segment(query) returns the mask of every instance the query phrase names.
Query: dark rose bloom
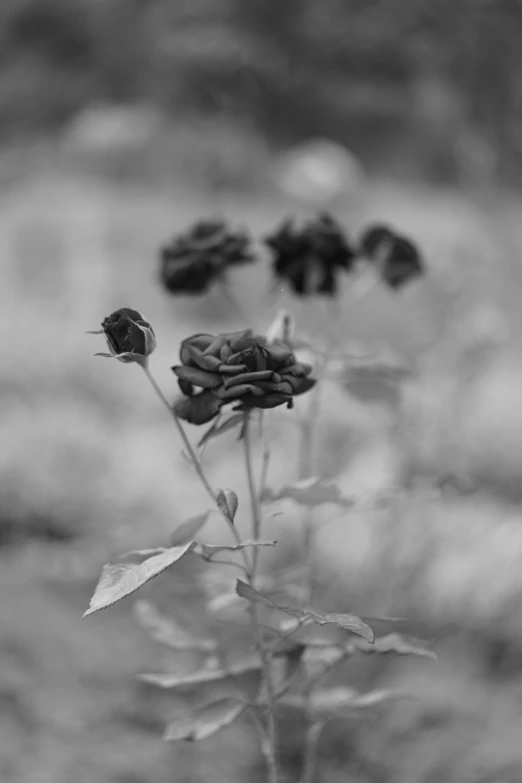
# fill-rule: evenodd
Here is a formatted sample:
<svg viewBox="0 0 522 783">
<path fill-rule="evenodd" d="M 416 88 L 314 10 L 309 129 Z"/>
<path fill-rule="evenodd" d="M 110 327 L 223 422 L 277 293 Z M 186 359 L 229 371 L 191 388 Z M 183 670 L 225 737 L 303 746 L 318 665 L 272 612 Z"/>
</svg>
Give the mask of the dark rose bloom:
<svg viewBox="0 0 522 783">
<path fill-rule="evenodd" d="M 205 292 L 215 280 L 222 276 L 227 267 L 247 263 L 254 260 L 250 252 L 250 239 L 246 233 L 229 231 L 224 221 L 199 221 L 186 232 L 177 237 L 160 251 L 161 266 L 160 273 L 162 285 L 170 292 L 176 294 L 199 294 Z"/>
<path fill-rule="evenodd" d="M 295 228 L 292 220 L 286 220 L 274 234 L 265 238 L 265 244 L 272 250 L 274 272 L 277 277 L 288 282 L 296 294 L 302 296 L 313 294 L 321 294 L 334 295 L 337 290 L 337 276 L 340 269 L 348 271 L 352 268 L 355 257 L 355 253 L 349 244 L 342 230 L 331 216 L 324 214 L 315 220 L 307 222 L 302 229 Z"/>
<path fill-rule="evenodd" d="M 152 353 L 156 346 L 156 342 L 154 332 L 151 326 L 138 311 L 128 308 L 121 308 L 105 318 L 102 324 L 102 332 L 105 336 L 112 356 L 114 356 L 124 362 L 137 362 L 142 363 Z"/>
<path fill-rule="evenodd" d="M 238 404 L 239 409 L 254 408 L 272 408 L 285 404 L 292 408 L 293 397 L 310 390 L 316 381 L 308 377 L 312 369 L 310 365 L 298 362 L 291 349 L 284 342 L 276 341 L 269 344 L 265 338 L 253 334 L 252 330 L 217 335 L 195 334 L 182 342 L 180 352 L 181 364 L 172 368 L 178 379 L 179 386 L 185 396 L 175 404 L 174 409 L 179 417 L 193 424 L 203 424 L 215 417 L 225 404 Z"/>
<path fill-rule="evenodd" d="M 361 252 L 370 262 L 374 263 L 379 267 L 383 280 L 393 289 L 397 290 L 409 281 L 424 274 L 424 263 L 416 246 L 408 239 L 384 225 L 376 225 L 367 229 L 363 234 L 360 241 Z"/>
</svg>

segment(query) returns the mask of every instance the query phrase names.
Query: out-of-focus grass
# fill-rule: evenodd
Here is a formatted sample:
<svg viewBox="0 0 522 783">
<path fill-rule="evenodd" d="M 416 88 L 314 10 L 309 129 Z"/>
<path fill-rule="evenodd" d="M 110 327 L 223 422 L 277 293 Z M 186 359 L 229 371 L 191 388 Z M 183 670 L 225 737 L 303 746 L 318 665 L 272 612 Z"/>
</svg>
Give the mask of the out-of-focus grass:
<svg viewBox="0 0 522 783">
<path fill-rule="evenodd" d="M 9 600 L 0 602 L 0 697 L 2 701 L 0 769 L 3 781 L 90 781 L 245 780 L 256 748 L 242 727 L 218 739 L 230 750 L 217 752 L 213 741 L 192 750 L 163 747 L 158 736 L 170 706 L 134 684 L 134 673 L 151 667 L 156 651 L 129 619 L 127 605 L 80 623 L 100 567 L 115 551 L 160 543 L 178 522 L 208 505 L 181 455 L 174 431 L 138 369 L 89 356 L 104 347 L 102 338 L 84 334 L 115 308 L 128 304 L 152 319 L 159 343 L 152 367 L 170 397 L 177 391 L 168 367 L 176 361 L 180 338 L 191 332 L 267 325 L 280 303 L 295 308 L 301 328 L 311 331 L 331 329 L 330 310 L 270 297 L 267 265 L 237 271 L 229 289 L 250 322 L 218 290 L 202 301 L 169 299 L 156 284 L 157 245 L 200 215 L 222 213 L 260 235 L 297 207 L 272 193 L 215 198 L 183 187 L 166 190 L 47 172 L 10 189 L 0 205 L 0 285 L 3 292 L 0 391 L 1 585 Z M 335 477 L 345 493 L 366 497 L 403 481 L 422 492 L 433 477 L 449 479 L 444 499 L 396 503 L 391 509 L 343 513 L 322 509 L 316 555 L 331 608 L 409 615 L 433 639 L 442 638 L 442 665 L 418 672 L 418 666 L 347 668 L 346 675 L 371 685 L 384 678 L 398 678 L 419 697 L 415 707 L 396 706 L 381 720 L 324 739 L 332 753 L 325 780 L 342 780 L 453 781 L 519 780 L 522 772 L 517 736 L 520 723 L 512 689 L 497 687 L 486 670 L 488 650 L 497 637 L 519 650 L 520 524 L 518 479 L 522 470 L 520 319 L 517 307 L 521 286 L 515 253 L 522 248 L 522 234 L 511 203 L 486 213 L 459 195 L 369 184 L 359 206 L 338 204 L 339 217 L 355 231 L 367 219 L 389 220 L 418 239 L 428 259 L 429 277 L 397 297 L 378 290 L 356 305 L 345 290 L 340 330 L 350 343 L 390 344 L 421 370 L 404 391 L 399 423 L 390 410 L 365 405 L 333 385 L 325 390 L 318 469 Z M 208 445 L 204 458 L 215 485 L 235 487 L 241 496 L 239 526 L 247 522 L 242 458 L 232 435 Z M 296 416 L 276 411 L 270 480 L 277 486 L 295 478 Z M 286 514 L 267 520 L 267 536 L 299 538 L 300 512 L 284 507 Z M 347 737 L 362 765 L 347 760 L 342 746 Z M 216 521 L 207 534 L 215 542 L 224 536 Z M 282 736 L 292 765 L 292 736 Z M 303 399 L 296 415 L 307 410 Z"/>
</svg>

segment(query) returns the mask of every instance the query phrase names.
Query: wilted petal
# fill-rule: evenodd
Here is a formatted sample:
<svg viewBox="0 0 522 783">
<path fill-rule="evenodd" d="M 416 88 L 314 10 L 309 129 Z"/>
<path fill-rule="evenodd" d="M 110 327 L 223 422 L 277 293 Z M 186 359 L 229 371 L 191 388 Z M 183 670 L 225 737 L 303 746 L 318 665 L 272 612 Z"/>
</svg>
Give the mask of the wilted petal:
<svg viewBox="0 0 522 783">
<path fill-rule="evenodd" d="M 311 378 L 303 378 L 299 380 L 299 384 L 297 388 L 293 392 L 294 396 L 300 395 L 312 389 L 316 385 L 316 380 Z"/>
<path fill-rule="evenodd" d="M 252 329 L 248 329 L 240 332 L 232 333 L 228 336 L 228 342 L 233 352 L 241 351 L 251 347 L 254 336 Z"/>
<path fill-rule="evenodd" d="M 245 406 L 266 409 L 274 408 L 286 403 L 290 402 L 292 398 L 291 395 L 287 395 L 278 393 L 269 393 L 262 396 L 246 395 L 248 396 L 241 397 L 241 403 Z"/>
<path fill-rule="evenodd" d="M 294 393 L 294 389 L 292 384 L 286 379 L 278 383 L 270 382 L 271 381 L 264 382 L 260 382 L 256 383 L 257 387 L 269 393 L 275 392 L 280 393 L 285 395 L 290 395 Z"/>
<path fill-rule="evenodd" d="M 213 372 L 217 371 L 221 364 L 221 359 L 213 355 L 207 354 L 206 353 L 199 356 L 197 362 L 199 367 L 205 370 Z"/>
<path fill-rule="evenodd" d="M 265 392 L 262 390 L 251 384 L 244 384 L 236 386 L 229 389 L 222 387 L 214 392 L 221 400 L 231 400 L 246 394 L 251 394 L 255 396 L 262 396 Z"/>
<path fill-rule="evenodd" d="M 219 387 L 222 382 L 219 375 L 194 367 L 182 365 L 172 367 L 173 372 L 182 380 L 205 389 L 213 389 Z"/>
<path fill-rule="evenodd" d="M 223 403 L 210 391 L 206 390 L 191 397 L 186 397 L 176 402 L 174 406 L 174 411 L 178 417 L 192 424 L 199 425 L 204 424 L 212 420 L 218 413 Z"/>
<path fill-rule="evenodd" d="M 219 354 L 220 358 L 221 358 L 222 362 L 227 362 L 232 355 L 233 354 L 232 350 L 229 345 L 226 344 L 221 347 Z"/>
<path fill-rule="evenodd" d="M 273 373 L 269 369 L 264 371 L 256 372 L 245 372 L 225 379 L 224 384 L 225 389 L 241 384 L 246 383 L 262 381 L 273 380 Z"/>
<path fill-rule="evenodd" d="M 183 394 L 187 396 L 192 396 L 195 394 L 195 390 L 191 383 L 178 378 L 178 385 Z"/>
<path fill-rule="evenodd" d="M 219 369 L 219 372 L 223 375 L 228 376 L 235 375 L 239 373 L 246 372 L 248 369 L 245 364 L 234 365 L 222 364 Z"/>
</svg>

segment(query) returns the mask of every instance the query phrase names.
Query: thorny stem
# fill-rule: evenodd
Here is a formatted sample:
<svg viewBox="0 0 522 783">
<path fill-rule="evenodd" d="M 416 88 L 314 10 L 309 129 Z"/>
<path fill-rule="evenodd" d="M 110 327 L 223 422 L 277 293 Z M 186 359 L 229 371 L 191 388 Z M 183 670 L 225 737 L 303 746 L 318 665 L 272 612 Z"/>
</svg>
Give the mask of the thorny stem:
<svg viewBox="0 0 522 783">
<path fill-rule="evenodd" d="M 274 690 L 271 675 L 270 654 L 265 646 L 263 634 L 259 618 L 259 608 L 257 604 L 252 604 L 251 609 L 252 624 L 257 637 L 267 696 L 267 721 L 266 730 L 257 718 L 253 710 L 249 710 L 260 735 L 262 749 L 267 765 L 269 776 L 269 783 L 279 783 L 276 749 L 276 733 L 274 703 Z M 237 543 L 241 544 L 241 538 L 235 526 L 220 509 L 217 503 L 215 494 L 206 476 L 199 459 L 183 428 L 177 415 L 145 363 L 142 367 L 155 393 L 168 410 L 181 438 L 190 461 L 207 493 L 227 524 Z M 256 491 L 252 463 L 249 421 L 249 414 L 245 413 L 244 434 L 245 457 L 252 508 L 254 539 L 258 539 L 261 523 L 261 516 L 258 496 Z M 245 573 L 250 584 L 254 583 L 257 564 L 256 547 L 251 562 L 244 549 L 240 550 L 244 560 Z"/>
<path fill-rule="evenodd" d="M 142 365 L 145 373 L 150 383 L 156 394 L 168 410 L 185 448 L 191 464 L 196 472 L 202 484 L 213 503 L 225 521 L 237 544 L 241 544 L 241 538 L 239 533 L 235 526 L 221 510 L 217 503 L 216 496 L 205 474 L 200 461 L 182 426 L 178 417 L 160 387 L 151 373 L 147 365 Z M 251 565 L 248 557 L 244 549 L 240 550 L 243 557 L 247 571 L 250 571 Z"/>
<path fill-rule="evenodd" d="M 260 622 L 258 603 L 251 603 L 251 611 L 252 625 L 256 634 L 263 672 L 263 679 L 266 690 L 267 704 L 267 712 L 266 735 L 262 738 L 262 750 L 267 765 L 270 783 L 278 783 L 279 778 L 278 771 L 275 714 L 275 696 L 271 668 L 271 655 L 265 644 L 263 632 Z M 246 411 L 244 421 L 244 434 L 243 441 L 248 484 L 251 502 L 252 514 L 253 538 L 258 539 L 260 534 L 261 522 L 261 514 L 259 498 L 255 483 L 252 459 L 252 450 L 250 432 L 250 413 Z M 254 550 L 249 582 L 253 586 L 255 579 L 258 561 L 256 548 Z"/>
</svg>

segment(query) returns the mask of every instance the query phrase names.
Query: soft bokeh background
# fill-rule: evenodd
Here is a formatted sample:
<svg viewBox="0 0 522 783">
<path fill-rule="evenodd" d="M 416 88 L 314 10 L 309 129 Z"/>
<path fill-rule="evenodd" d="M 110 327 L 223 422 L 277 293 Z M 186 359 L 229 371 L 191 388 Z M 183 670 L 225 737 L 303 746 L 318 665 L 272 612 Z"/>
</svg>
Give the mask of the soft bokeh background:
<svg viewBox="0 0 522 783">
<path fill-rule="evenodd" d="M 361 689 L 401 684 L 416 698 L 329 729 L 323 737 L 319 779 L 332 783 L 518 783 L 522 779 L 521 714 L 522 414 L 521 227 L 522 123 L 522 5 L 514 0 L 363 0 L 2 0 L 0 11 L 0 288 L 2 295 L 0 450 L 0 778 L 7 783 L 147 783 L 263 780 L 257 745 L 246 723 L 195 747 L 166 746 L 159 738 L 172 705 L 134 677 L 158 664 L 158 651 L 132 617 L 132 600 L 81 622 L 101 566 L 117 552 L 141 545 L 158 546 L 177 523 L 207 504 L 181 456 L 174 431 L 137 368 L 90 358 L 102 339 L 83 334 L 113 309 L 126 305 L 141 309 L 153 322 L 159 342 L 152 366 L 169 397 L 176 391 L 169 367 L 176 359 L 180 338 L 192 332 L 268 325 L 281 304 L 294 310 L 301 329 L 321 334 L 332 330 L 332 311 L 320 303 L 305 305 L 271 294 L 267 263 L 234 272 L 227 293 L 217 289 L 202 300 L 171 299 L 156 282 L 158 245 L 199 217 L 222 215 L 259 237 L 288 214 L 309 215 L 324 207 L 334 212 L 354 237 L 367 220 L 387 220 L 420 242 L 429 275 L 397 295 L 376 288 L 358 303 L 345 285 L 337 333 L 352 350 L 389 351 L 415 371 L 396 401 L 378 383 L 348 390 L 331 384 L 325 389 L 316 472 L 334 478 L 345 493 L 366 499 L 401 483 L 412 493 L 386 509 L 341 513 L 326 507 L 318 513 L 317 562 L 324 584 L 324 608 L 407 616 L 416 635 L 436 644 L 440 663 L 352 661 L 342 679 Z M 276 487 L 296 477 L 297 416 L 306 412 L 304 400 L 296 415 L 274 412 L 271 482 Z M 233 435 L 209 444 L 204 459 L 215 486 L 234 486 L 246 508 L 242 461 Z M 162 576 L 145 592 L 194 620 L 197 592 L 190 565 L 179 579 Z M 282 722 L 282 755 L 289 781 L 295 779 L 303 746 L 299 727 Z M 290 543 L 300 537 L 300 512 L 289 506 L 283 516 L 268 517 L 266 532 Z M 210 524 L 208 539 L 220 541 L 219 526 Z M 426 499 L 434 485 L 441 495 Z"/>
</svg>

